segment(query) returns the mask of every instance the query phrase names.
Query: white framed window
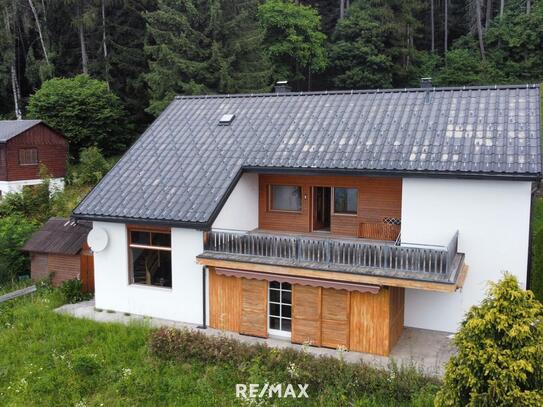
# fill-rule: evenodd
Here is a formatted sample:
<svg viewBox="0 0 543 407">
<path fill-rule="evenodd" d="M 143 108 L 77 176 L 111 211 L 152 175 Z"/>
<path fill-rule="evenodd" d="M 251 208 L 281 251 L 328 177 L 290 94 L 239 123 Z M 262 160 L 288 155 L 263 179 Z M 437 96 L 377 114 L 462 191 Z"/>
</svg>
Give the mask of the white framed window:
<svg viewBox="0 0 543 407">
<path fill-rule="evenodd" d="M 268 305 L 268 324 L 269 334 L 278 336 L 291 337 L 292 298 L 292 287 L 290 283 L 282 283 L 274 281 L 269 282 Z"/>
</svg>

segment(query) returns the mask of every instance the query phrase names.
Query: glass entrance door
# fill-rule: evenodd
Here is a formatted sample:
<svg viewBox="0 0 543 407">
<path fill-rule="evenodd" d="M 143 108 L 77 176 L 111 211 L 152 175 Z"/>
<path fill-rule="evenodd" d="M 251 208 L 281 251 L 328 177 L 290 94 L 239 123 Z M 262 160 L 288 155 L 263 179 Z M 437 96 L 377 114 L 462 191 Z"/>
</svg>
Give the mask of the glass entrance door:
<svg viewBox="0 0 543 407">
<path fill-rule="evenodd" d="M 272 281 L 269 284 L 269 291 L 268 295 L 269 301 L 268 308 L 269 334 L 278 336 L 291 337 L 292 288 L 290 283 L 283 283 Z"/>
</svg>

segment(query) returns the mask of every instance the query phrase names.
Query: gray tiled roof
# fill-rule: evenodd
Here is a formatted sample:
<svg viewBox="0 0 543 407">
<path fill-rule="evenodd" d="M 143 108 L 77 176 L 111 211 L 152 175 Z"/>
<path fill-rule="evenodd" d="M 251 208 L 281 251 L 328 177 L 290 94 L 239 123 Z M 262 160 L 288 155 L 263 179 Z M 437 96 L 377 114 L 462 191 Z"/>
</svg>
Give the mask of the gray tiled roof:
<svg viewBox="0 0 543 407">
<path fill-rule="evenodd" d="M 0 143 L 3 143 L 34 126 L 42 122 L 39 120 L 0 120 Z"/>
<path fill-rule="evenodd" d="M 185 97 L 176 98 L 78 207 L 74 213 L 75 217 L 94 219 L 149 220 L 205 226 L 210 223 L 242 170 L 259 168 L 320 169 L 373 173 L 413 174 L 457 176 L 535 178 L 541 173 L 540 142 L 540 99 L 538 86 L 503 87 L 420 89 L 315 93 L 305 93 Z M 218 125 L 219 119 L 225 114 L 236 114 L 230 125 Z"/>
</svg>

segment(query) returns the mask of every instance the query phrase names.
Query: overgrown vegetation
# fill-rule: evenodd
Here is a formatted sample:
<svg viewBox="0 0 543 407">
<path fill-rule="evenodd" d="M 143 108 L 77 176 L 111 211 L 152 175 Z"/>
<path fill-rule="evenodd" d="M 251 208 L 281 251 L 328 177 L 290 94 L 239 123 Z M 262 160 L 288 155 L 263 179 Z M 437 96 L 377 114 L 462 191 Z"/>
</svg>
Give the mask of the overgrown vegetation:
<svg viewBox="0 0 543 407">
<path fill-rule="evenodd" d="M 315 357 L 307 352 L 290 349 L 277 350 L 263 345 L 245 344 L 225 336 L 211 337 L 199 332 L 162 328 L 153 333 L 150 340 L 150 346 L 153 353 L 165 360 L 174 360 L 180 363 L 204 363 L 209 365 L 224 364 L 239 372 L 237 380 L 241 383 L 307 383 L 314 399 L 326 400 L 325 405 L 340 405 L 350 400 L 372 399 L 399 405 L 413 402 L 430 404 L 438 384 L 437 380 L 430 379 L 425 377 L 412 368 L 400 368 L 392 364 L 389 371 L 372 368 L 362 363 L 356 364 L 347 363 L 342 360 L 331 357 Z"/>
<path fill-rule="evenodd" d="M 90 299 L 93 296 L 90 294 L 83 293 L 82 289 L 83 289 L 82 281 L 78 279 L 71 279 L 63 282 L 60 286 L 60 290 L 63 296 L 64 302 L 69 303 L 76 303 Z"/>
<path fill-rule="evenodd" d="M 517 279 L 510 275 L 506 275 L 499 283 L 491 283 L 487 296 L 480 305 L 471 308 L 454 338 L 454 342 L 458 350 L 458 355 L 453 356 L 447 366 L 443 386 L 436 397 L 436 406 L 488 406 L 492 405 L 507 406 L 543 406 L 543 305 L 534 299 L 532 292 L 520 289 Z"/>
<path fill-rule="evenodd" d="M 350 365 L 334 359 L 315 359 L 307 355 L 258 347 L 254 348 L 223 338 L 211 339 L 200 335 L 174 331 L 171 338 L 163 338 L 172 331 L 164 330 L 154 332 L 144 323 L 127 326 L 94 322 L 56 314 L 52 310 L 63 302 L 62 291 L 43 286 L 37 294 L 0 304 L 0 404 L 22 406 L 113 405 L 220 406 L 243 405 L 235 396 L 235 384 L 240 383 L 264 383 L 278 380 L 295 383 L 312 380 L 308 390 L 309 400 L 273 399 L 274 405 L 358 406 L 431 406 L 438 382 L 423 377 L 412 369 L 395 369 L 390 372 L 369 368 L 363 365 Z M 260 405 L 273 405 L 269 401 Z M 162 357 L 154 356 L 157 351 Z"/>
<path fill-rule="evenodd" d="M 7 194 L 0 202 L 0 286 L 16 281 L 19 276 L 29 274 L 30 267 L 28 255 L 20 249 L 33 232 L 37 230 L 46 221 L 52 216 L 69 217 L 79 202 L 113 165 L 114 159 L 106 160 L 97 147 L 89 147 L 81 151 L 79 165 L 70 165 L 64 189 L 51 191 L 47 168 L 42 167 L 41 172 L 43 182 L 30 188 L 23 188 L 22 192 Z"/>
</svg>

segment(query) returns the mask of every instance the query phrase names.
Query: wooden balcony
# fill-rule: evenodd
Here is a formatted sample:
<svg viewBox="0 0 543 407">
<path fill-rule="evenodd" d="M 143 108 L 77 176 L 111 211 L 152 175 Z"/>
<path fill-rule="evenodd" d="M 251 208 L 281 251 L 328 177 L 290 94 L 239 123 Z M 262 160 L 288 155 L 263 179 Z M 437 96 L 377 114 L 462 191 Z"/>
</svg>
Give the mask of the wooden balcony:
<svg viewBox="0 0 543 407">
<path fill-rule="evenodd" d="M 437 246 L 405 243 L 398 240 L 393 242 L 351 238 L 338 238 L 331 235 L 283 234 L 276 232 L 263 232 L 259 230 L 251 232 L 213 231 L 208 233 L 205 244 L 205 250 L 198 258 L 198 262 L 205 265 L 271 273 L 285 274 L 362 283 L 424 289 L 435 291 L 453 291 L 462 286 L 467 268 L 464 264 L 464 254 L 457 252 L 458 232 L 454 234 L 446 246 Z"/>
</svg>

